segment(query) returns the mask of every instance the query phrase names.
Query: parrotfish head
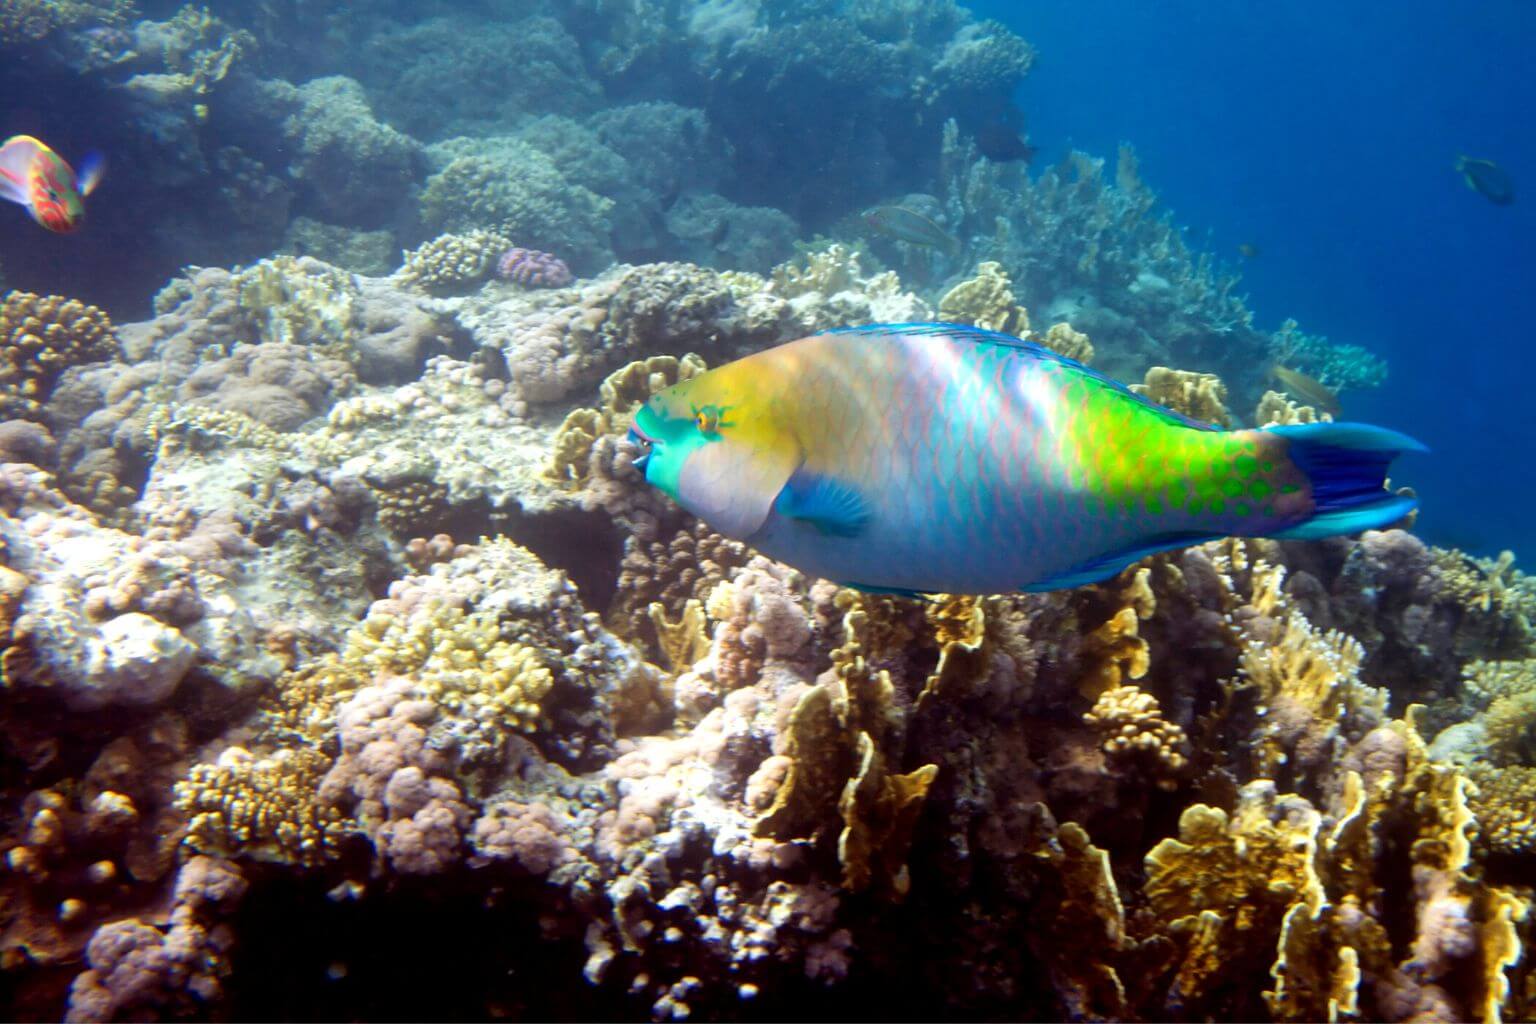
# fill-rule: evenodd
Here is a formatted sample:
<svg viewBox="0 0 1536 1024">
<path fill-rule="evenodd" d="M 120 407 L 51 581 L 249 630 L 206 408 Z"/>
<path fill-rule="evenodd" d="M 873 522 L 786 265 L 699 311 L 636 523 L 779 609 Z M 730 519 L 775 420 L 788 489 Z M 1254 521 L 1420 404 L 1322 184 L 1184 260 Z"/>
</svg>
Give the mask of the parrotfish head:
<svg viewBox="0 0 1536 1024">
<path fill-rule="evenodd" d="M 58 233 L 69 233 L 78 229 L 83 222 L 85 214 L 84 201 L 74 172 L 65 161 L 53 153 L 40 155 L 33 167 L 29 184 L 32 216 L 41 226 Z"/>
<path fill-rule="evenodd" d="M 648 481 L 725 536 L 743 540 L 761 528 L 782 488 L 802 459 L 793 432 L 785 429 L 770 412 L 774 404 L 765 400 L 759 388 L 746 386 L 748 375 L 739 369 L 746 360 L 721 367 L 657 393 L 636 412 L 629 437 L 646 451 L 640 461 Z"/>
</svg>

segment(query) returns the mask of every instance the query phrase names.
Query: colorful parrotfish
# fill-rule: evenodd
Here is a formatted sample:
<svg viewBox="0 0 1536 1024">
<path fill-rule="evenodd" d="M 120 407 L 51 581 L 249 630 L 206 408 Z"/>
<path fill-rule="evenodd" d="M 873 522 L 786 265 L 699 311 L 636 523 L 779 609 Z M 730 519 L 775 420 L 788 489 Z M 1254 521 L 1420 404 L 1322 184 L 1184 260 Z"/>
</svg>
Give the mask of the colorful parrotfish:
<svg viewBox="0 0 1536 1024">
<path fill-rule="evenodd" d="M 1067 588 L 1107 579 L 1146 555 L 1228 535 L 1312 539 L 1389 526 L 1416 508 L 1416 501 L 1384 490 L 1385 471 L 1396 456 L 1423 446 L 1395 431 L 1361 424 L 1325 423 L 1224 431 L 1181 416 L 1038 344 L 962 325 L 926 323 L 846 328 L 794 341 L 730 363 L 658 393 L 636 415 L 630 436 L 646 450 L 640 459 L 647 479 L 715 529 L 808 573 L 865 590 L 895 593 L 989 593 Z"/>
<path fill-rule="evenodd" d="M 76 231 L 84 221 L 84 197 L 89 195 L 99 183 L 104 169 L 104 160 L 95 152 L 85 155 L 78 175 L 66 161 L 45 144 L 29 136 L 13 136 L 0 146 L 0 198 L 22 205 L 40 225 L 59 234 Z"/>
</svg>

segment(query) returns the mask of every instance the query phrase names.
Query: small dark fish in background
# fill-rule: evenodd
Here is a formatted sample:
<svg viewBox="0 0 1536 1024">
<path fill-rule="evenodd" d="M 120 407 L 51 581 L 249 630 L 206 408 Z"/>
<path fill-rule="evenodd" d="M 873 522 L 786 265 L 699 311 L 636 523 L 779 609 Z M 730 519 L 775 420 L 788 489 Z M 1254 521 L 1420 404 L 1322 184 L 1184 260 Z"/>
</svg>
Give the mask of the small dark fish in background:
<svg viewBox="0 0 1536 1024">
<path fill-rule="evenodd" d="M 911 244 L 939 249 L 954 254 L 961 248 L 961 242 L 928 217 L 901 206 L 878 206 L 865 211 L 862 215 L 863 221 L 871 230 L 891 238 Z"/>
<path fill-rule="evenodd" d="M 1269 375 L 1289 395 L 1337 419 L 1342 412 L 1337 393 L 1319 381 L 1301 372 L 1277 363 L 1270 366 Z"/>
<path fill-rule="evenodd" d="M 1250 260 L 1257 258 L 1262 252 L 1261 248 L 1257 245 L 1252 243 L 1244 242 L 1237 246 L 1238 253 L 1245 259 Z"/>
<path fill-rule="evenodd" d="M 1455 164 L 1455 170 L 1462 175 L 1467 186 L 1497 205 L 1511 205 L 1515 198 L 1512 180 L 1506 171 L 1493 161 L 1458 155 Z"/>
<path fill-rule="evenodd" d="M 1003 118 L 997 118 L 984 123 L 975 133 L 974 140 L 981 155 L 994 162 L 1022 162 L 1029 165 L 1038 153 L 1037 148 L 1028 143 L 1020 129 Z"/>
</svg>

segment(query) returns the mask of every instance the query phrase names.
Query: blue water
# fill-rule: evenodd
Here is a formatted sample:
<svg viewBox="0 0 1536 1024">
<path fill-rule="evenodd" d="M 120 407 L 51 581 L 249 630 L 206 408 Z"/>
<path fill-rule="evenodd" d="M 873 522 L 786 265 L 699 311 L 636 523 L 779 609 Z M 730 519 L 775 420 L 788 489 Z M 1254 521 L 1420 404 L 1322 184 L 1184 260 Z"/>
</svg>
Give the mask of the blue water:
<svg viewBox="0 0 1536 1024">
<path fill-rule="evenodd" d="M 1009 24 L 1039 49 L 1037 63 L 1018 94 L 1044 165 L 1072 146 L 1103 155 L 1129 140 L 1141 156 L 1143 174 L 1201 246 L 1235 260 L 1241 242 L 1262 250 L 1244 269 L 1245 286 L 1262 328 L 1294 316 L 1305 330 L 1367 347 L 1390 358 L 1391 378 L 1381 391 L 1345 395 L 1347 416 L 1409 429 L 1434 448 L 1434 455 L 1402 464 L 1399 476 L 1424 498 L 1420 529 L 1430 539 L 1484 552 L 1536 553 L 1530 507 L 1536 502 L 1536 416 L 1530 398 L 1536 341 L 1536 133 L 1530 131 L 1536 111 L 1536 5 L 1525 0 L 1338 5 L 1318 3 L 1218 4 L 1201 1 L 1025 0 L 973 4 L 973 9 Z M 1513 176 L 1518 199 L 1513 206 L 1497 207 L 1465 187 L 1451 165 L 1459 152 L 1495 160 Z"/>
</svg>

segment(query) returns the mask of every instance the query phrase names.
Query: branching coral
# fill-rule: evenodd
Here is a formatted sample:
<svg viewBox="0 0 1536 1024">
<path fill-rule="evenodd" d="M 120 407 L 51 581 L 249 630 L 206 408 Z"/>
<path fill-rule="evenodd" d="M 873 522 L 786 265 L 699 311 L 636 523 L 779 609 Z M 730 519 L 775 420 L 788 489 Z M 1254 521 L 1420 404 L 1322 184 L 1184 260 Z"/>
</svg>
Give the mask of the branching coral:
<svg viewBox="0 0 1536 1024">
<path fill-rule="evenodd" d="M 1148 369 L 1144 384 L 1131 385 L 1131 390 L 1186 416 L 1223 427 L 1230 427 L 1233 421 L 1225 405 L 1227 390 L 1221 379 L 1214 374 L 1175 370 L 1159 366 Z"/>
<path fill-rule="evenodd" d="M 278 256 L 236 272 L 232 280 L 238 306 L 252 322 L 260 340 L 317 347 L 328 355 L 355 359 L 359 292 L 350 275 L 311 258 Z"/>
<path fill-rule="evenodd" d="M 103 310 L 71 299 L 11 291 L 0 302 L 0 417 L 39 418 L 61 374 L 69 367 L 112 358 L 118 354 L 118 342 L 111 322 Z"/>
<path fill-rule="evenodd" d="M 973 324 L 984 329 L 1026 337 L 1030 328 L 1029 316 L 1024 307 L 1018 304 L 1010 287 L 1010 279 L 998 262 L 983 262 L 978 265 L 976 277 L 958 284 L 941 298 L 938 311 L 941 319 Z"/>
<path fill-rule="evenodd" d="M 570 487 L 581 488 L 591 481 L 599 441 L 625 432 L 634 410 L 656 392 L 702 373 L 706 368 L 703 360 L 692 352 L 679 359 L 671 356 L 654 356 L 631 363 L 610 374 L 599 387 L 600 404 L 594 408 L 580 408 L 568 414 L 555 436 L 553 458 L 546 472 L 550 478 Z"/>
<path fill-rule="evenodd" d="M 1114 761 L 1129 764 L 1140 762 L 1148 767 L 1159 786 L 1171 789 L 1189 765 L 1189 748 L 1187 736 L 1182 728 L 1163 719 L 1157 699 L 1134 685 L 1120 685 L 1100 694 L 1094 706 L 1083 718 L 1102 735 L 1105 753 Z"/>
<path fill-rule="evenodd" d="M 433 293 L 446 293 L 478 284 L 490 277 L 500 256 L 512 243 L 504 236 L 490 231 L 477 230 L 462 234 L 444 234 L 404 254 L 402 266 L 398 272 L 399 278 Z"/>
<path fill-rule="evenodd" d="M 175 787 L 177 807 L 188 819 L 186 843 L 199 852 L 221 856 L 243 856 L 281 864 L 314 866 L 336 857 L 352 827 L 336 807 L 316 799 L 317 786 L 330 766 L 330 760 L 316 749 L 281 749 L 269 757 L 258 757 L 241 747 L 231 747 L 223 751 L 215 763 L 197 765 Z"/>
</svg>

